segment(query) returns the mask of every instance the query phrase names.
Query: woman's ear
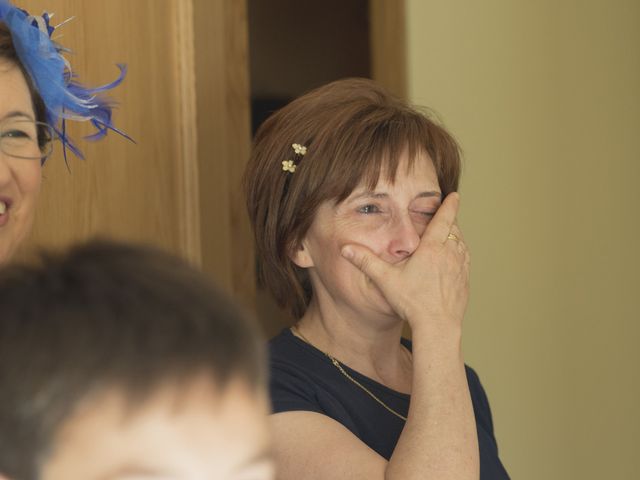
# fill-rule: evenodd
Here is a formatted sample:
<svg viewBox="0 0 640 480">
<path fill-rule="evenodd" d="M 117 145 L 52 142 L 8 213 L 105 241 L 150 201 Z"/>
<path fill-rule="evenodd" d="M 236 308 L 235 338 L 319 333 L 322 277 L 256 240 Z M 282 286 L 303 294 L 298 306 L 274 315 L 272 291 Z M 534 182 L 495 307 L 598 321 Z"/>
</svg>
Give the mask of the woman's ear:
<svg viewBox="0 0 640 480">
<path fill-rule="evenodd" d="M 302 241 L 298 246 L 294 248 L 290 256 L 291 260 L 300 268 L 309 268 L 314 266 L 314 264 L 311 256 L 309 250 L 305 244 L 305 241 Z"/>
</svg>

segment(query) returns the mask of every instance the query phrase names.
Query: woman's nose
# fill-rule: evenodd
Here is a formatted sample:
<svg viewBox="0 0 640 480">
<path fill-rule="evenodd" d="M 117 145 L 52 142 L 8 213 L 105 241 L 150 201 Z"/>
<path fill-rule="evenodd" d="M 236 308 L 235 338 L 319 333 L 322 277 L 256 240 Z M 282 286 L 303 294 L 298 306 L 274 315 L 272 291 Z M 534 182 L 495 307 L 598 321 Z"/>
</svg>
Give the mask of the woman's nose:
<svg viewBox="0 0 640 480">
<path fill-rule="evenodd" d="M 420 229 L 413 221 L 409 215 L 404 215 L 395 219 L 391 234 L 391 238 L 389 246 L 389 252 L 393 257 L 401 260 L 410 256 L 415 251 L 419 244 L 424 228 Z"/>
</svg>

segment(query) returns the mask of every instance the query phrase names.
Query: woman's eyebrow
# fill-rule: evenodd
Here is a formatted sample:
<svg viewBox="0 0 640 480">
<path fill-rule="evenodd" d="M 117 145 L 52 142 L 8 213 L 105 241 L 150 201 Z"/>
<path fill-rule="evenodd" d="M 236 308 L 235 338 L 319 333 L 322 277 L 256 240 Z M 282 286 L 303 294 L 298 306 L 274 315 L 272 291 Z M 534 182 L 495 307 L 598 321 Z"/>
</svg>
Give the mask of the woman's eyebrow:
<svg viewBox="0 0 640 480">
<path fill-rule="evenodd" d="M 23 111 L 12 111 L 8 113 L 0 120 L 10 119 L 9 118 L 23 117 L 29 120 L 34 121 L 34 118 L 29 114 Z"/>
<path fill-rule="evenodd" d="M 351 200 L 356 200 L 364 198 L 372 198 L 376 199 L 389 197 L 388 196 L 388 194 L 383 192 L 367 191 L 362 193 L 361 193 L 351 198 Z"/>
<path fill-rule="evenodd" d="M 425 191 L 420 193 L 415 197 L 418 198 L 428 198 L 435 197 L 442 198 L 442 193 L 439 191 Z"/>
<path fill-rule="evenodd" d="M 377 199 L 388 198 L 388 193 L 371 191 L 366 191 L 352 197 L 349 201 L 354 201 L 365 198 Z M 442 193 L 439 191 L 433 190 L 431 191 L 424 191 L 417 194 L 414 198 L 431 198 L 436 197 L 442 200 Z"/>
</svg>

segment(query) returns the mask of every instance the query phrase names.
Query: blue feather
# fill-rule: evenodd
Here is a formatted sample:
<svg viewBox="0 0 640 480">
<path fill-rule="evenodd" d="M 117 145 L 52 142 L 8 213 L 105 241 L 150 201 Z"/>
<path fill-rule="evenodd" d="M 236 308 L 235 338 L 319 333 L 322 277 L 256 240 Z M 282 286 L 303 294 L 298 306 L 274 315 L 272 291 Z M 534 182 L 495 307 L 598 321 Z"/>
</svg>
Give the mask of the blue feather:
<svg viewBox="0 0 640 480">
<path fill-rule="evenodd" d="M 41 25 L 24 11 L 12 6 L 5 0 L 0 0 L 0 20 L 4 21 L 11 32 L 14 45 L 18 56 L 46 107 L 46 120 L 54 129 L 63 146 L 64 159 L 67 163 L 67 148 L 79 158 L 83 158 L 81 151 L 66 134 L 66 120 L 89 121 L 96 131 L 84 138 L 93 141 L 101 139 L 111 130 L 130 140 L 131 138 L 112 124 L 113 102 L 104 93 L 120 85 L 126 76 L 127 70 L 125 65 L 118 64 L 119 76 L 112 82 L 98 87 L 88 88 L 80 83 L 61 54 L 65 49 L 50 39 L 55 29 L 50 24 L 50 17 L 46 12 L 42 16 Z"/>
</svg>

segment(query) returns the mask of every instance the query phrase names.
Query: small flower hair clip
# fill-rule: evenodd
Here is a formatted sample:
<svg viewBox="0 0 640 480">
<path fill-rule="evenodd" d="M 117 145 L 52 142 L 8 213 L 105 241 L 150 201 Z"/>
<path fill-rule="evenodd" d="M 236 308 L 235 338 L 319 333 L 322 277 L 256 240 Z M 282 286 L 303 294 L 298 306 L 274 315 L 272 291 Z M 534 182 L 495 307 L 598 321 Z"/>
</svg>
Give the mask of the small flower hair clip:
<svg viewBox="0 0 640 480">
<path fill-rule="evenodd" d="M 293 147 L 295 153 L 298 155 L 304 156 L 305 155 L 307 151 L 307 147 L 299 144 L 294 143 L 293 145 L 292 143 L 292 149 Z"/>
<path fill-rule="evenodd" d="M 284 160 L 286 161 L 282 161 L 282 167 L 283 171 L 287 172 L 294 173 L 296 169 L 296 165 L 293 162 L 293 160 Z"/>
<path fill-rule="evenodd" d="M 295 160 L 298 160 L 307 153 L 307 147 L 301 144 L 293 143 L 292 147 L 294 151 L 294 160 L 289 160 L 282 161 L 282 170 L 293 174 L 295 172 L 297 165 L 295 162 Z"/>
</svg>

